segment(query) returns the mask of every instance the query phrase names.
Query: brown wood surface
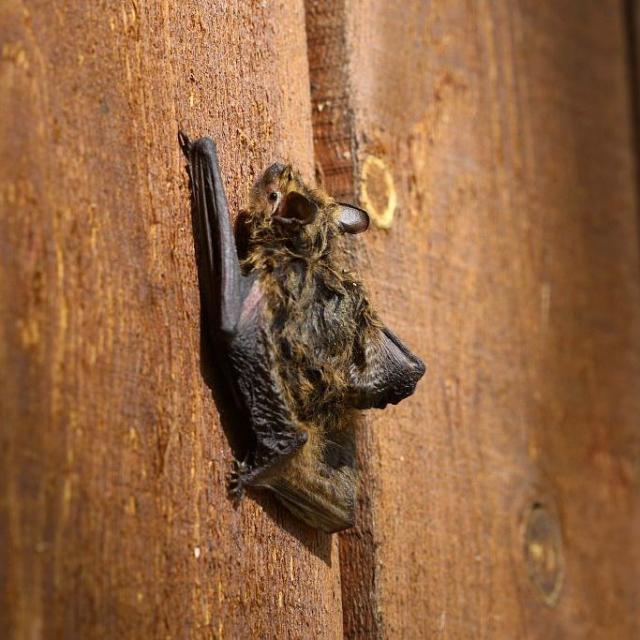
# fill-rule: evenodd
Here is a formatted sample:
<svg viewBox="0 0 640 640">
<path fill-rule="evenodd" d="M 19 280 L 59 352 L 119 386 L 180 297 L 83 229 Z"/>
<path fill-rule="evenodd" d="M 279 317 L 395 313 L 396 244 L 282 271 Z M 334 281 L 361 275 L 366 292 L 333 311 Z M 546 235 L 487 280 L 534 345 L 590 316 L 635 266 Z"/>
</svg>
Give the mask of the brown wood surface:
<svg viewBox="0 0 640 640">
<path fill-rule="evenodd" d="M 355 115 L 353 111 L 349 59 L 350 35 L 346 29 L 351 7 L 344 0 L 306 1 L 306 19 L 311 91 L 314 148 L 318 176 L 327 190 L 337 198 L 347 202 L 355 202 L 357 198 Z M 360 484 L 355 526 L 340 535 L 340 561 L 344 633 L 347 638 L 380 637 L 382 633 L 382 616 L 379 606 L 379 590 L 376 562 L 377 534 L 373 518 L 372 501 L 377 483 L 372 457 L 373 434 L 368 414 L 361 417 L 357 437 L 357 460 Z M 347 248 L 348 256 L 356 269 L 362 265 L 362 243 L 359 236 L 355 242 L 350 242 Z"/>
<path fill-rule="evenodd" d="M 623 3 L 609 0 L 498 0 L 492 3 L 409 0 L 399 7 L 381 0 L 311 0 L 290 2 L 46 2 L 6 0 L 0 12 L 0 637 L 19 638 L 636 638 L 640 636 L 640 264 L 629 42 Z M 199 305 L 186 176 L 176 141 L 177 127 L 217 138 L 231 205 L 237 210 L 254 175 L 276 158 L 291 160 L 342 199 L 360 198 L 380 224 L 396 198 L 389 229 L 375 228 L 348 247 L 385 319 L 430 367 L 415 397 L 383 412 L 368 412 L 359 428 L 362 485 L 357 528 L 338 537 L 316 533 L 298 523 L 264 493 L 234 509 L 224 494 L 231 455 L 212 396 L 201 375 Z"/>
<path fill-rule="evenodd" d="M 314 175 L 303 3 L 182 2 L 25 2 L 9 0 L 0 4 L 0 304 L 0 636 L 4 638 L 336 638 L 342 628 L 338 558 L 332 538 L 299 525 L 268 497 L 245 501 L 236 512 L 224 494 L 232 455 L 218 423 L 217 409 L 199 371 L 199 303 L 186 176 L 176 137 L 179 124 L 192 134 L 216 137 L 231 202 L 235 210 L 255 174 L 279 156 L 293 160 L 309 176 Z"/>
<path fill-rule="evenodd" d="M 361 440 L 364 488 L 362 501 L 371 511 L 362 530 L 341 538 L 343 607 L 348 637 L 435 638 L 635 638 L 640 635 L 640 515 L 638 511 L 640 390 L 640 301 L 636 188 L 624 4 L 604 1 L 407 2 L 399 8 L 382 0 L 335 1 L 331 7 L 309 0 L 307 10 L 314 107 L 316 153 L 328 187 L 345 193 L 345 165 L 331 150 L 353 148 L 351 195 L 383 212 L 394 189 L 398 202 L 391 228 L 369 232 L 361 268 L 386 321 L 428 362 L 429 370 L 415 397 L 384 413 L 371 413 Z M 346 54 L 342 61 L 335 59 L 336 42 Z M 393 186 L 380 186 L 386 170 Z M 354 571 L 354 557 L 366 571 Z"/>
</svg>

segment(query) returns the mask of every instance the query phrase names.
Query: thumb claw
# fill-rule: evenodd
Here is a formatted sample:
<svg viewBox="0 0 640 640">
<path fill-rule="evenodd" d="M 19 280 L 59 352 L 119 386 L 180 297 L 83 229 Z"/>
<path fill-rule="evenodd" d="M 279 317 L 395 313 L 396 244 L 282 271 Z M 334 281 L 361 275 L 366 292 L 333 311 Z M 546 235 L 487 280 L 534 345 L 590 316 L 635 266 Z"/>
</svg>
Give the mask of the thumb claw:
<svg viewBox="0 0 640 640">
<path fill-rule="evenodd" d="M 178 135 L 178 141 L 182 151 L 188 160 L 191 147 L 191 142 L 188 136 L 181 130 L 179 130 Z"/>
</svg>

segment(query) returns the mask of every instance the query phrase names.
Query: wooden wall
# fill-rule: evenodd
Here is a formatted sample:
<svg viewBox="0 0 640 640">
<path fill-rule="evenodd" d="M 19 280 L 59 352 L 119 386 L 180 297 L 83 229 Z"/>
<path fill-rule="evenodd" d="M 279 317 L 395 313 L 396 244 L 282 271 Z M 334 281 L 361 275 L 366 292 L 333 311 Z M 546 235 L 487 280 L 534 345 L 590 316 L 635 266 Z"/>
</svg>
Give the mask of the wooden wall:
<svg viewBox="0 0 640 640">
<path fill-rule="evenodd" d="M 277 2 L 5 0 L 0 6 L 0 634 L 8 638 L 637 638 L 640 632 L 640 280 L 634 85 L 628 4 L 611 0 L 406 1 L 400 8 L 381 0 L 342 0 Z M 297 522 L 269 496 L 257 494 L 235 510 L 224 494 L 231 456 L 214 401 L 201 376 L 199 303 L 186 178 L 175 137 L 178 127 L 217 139 L 231 205 L 238 209 L 254 176 L 275 159 L 294 161 L 309 179 L 317 175 L 332 193 L 367 205 L 378 225 L 349 247 L 384 318 L 429 364 L 416 396 L 395 408 L 366 414 L 359 430 L 362 485 L 357 528 L 338 537 L 315 532 Z"/>
</svg>

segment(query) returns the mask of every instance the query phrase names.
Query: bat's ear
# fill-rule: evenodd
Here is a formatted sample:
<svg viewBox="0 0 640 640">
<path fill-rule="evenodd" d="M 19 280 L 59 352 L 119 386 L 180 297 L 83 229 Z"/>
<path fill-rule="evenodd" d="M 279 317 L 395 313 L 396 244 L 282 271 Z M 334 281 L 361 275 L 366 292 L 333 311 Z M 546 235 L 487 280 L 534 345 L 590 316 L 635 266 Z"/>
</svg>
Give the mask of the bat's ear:
<svg viewBox="0 0 640 640">
<path fill-rule="evenodd" d="M 353 234 L 362 233 L 368 229 L 370 221 L 369 216 L 367 212 L 353 205 L 339 203 L 337 218 L 338 225 L 343 232 Z"/>
<path fill-rule="evenodd" d="M 318 205 L 301 193 L 292 191 L 286 195 L 278 209 L 277 218 L 291 221 L 295 220 L 304 225 L 312 223 L 315 219 L 318 213 Z"/>
</svg>

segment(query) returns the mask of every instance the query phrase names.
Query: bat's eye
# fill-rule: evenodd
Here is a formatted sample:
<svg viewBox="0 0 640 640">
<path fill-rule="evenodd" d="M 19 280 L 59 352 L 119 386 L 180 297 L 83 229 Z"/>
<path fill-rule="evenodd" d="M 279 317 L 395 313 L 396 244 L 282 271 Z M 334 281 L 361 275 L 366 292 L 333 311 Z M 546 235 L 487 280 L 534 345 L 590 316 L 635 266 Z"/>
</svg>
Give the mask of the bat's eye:
<svg viewBox="0 0 640 640">
<path fill-rule="evenodd" d="M 278 199 L 278 193 L 274 191 L 274 192 L 269 193 L 268 199 L 272 202 L 276 202 Z"/>
</svg>

